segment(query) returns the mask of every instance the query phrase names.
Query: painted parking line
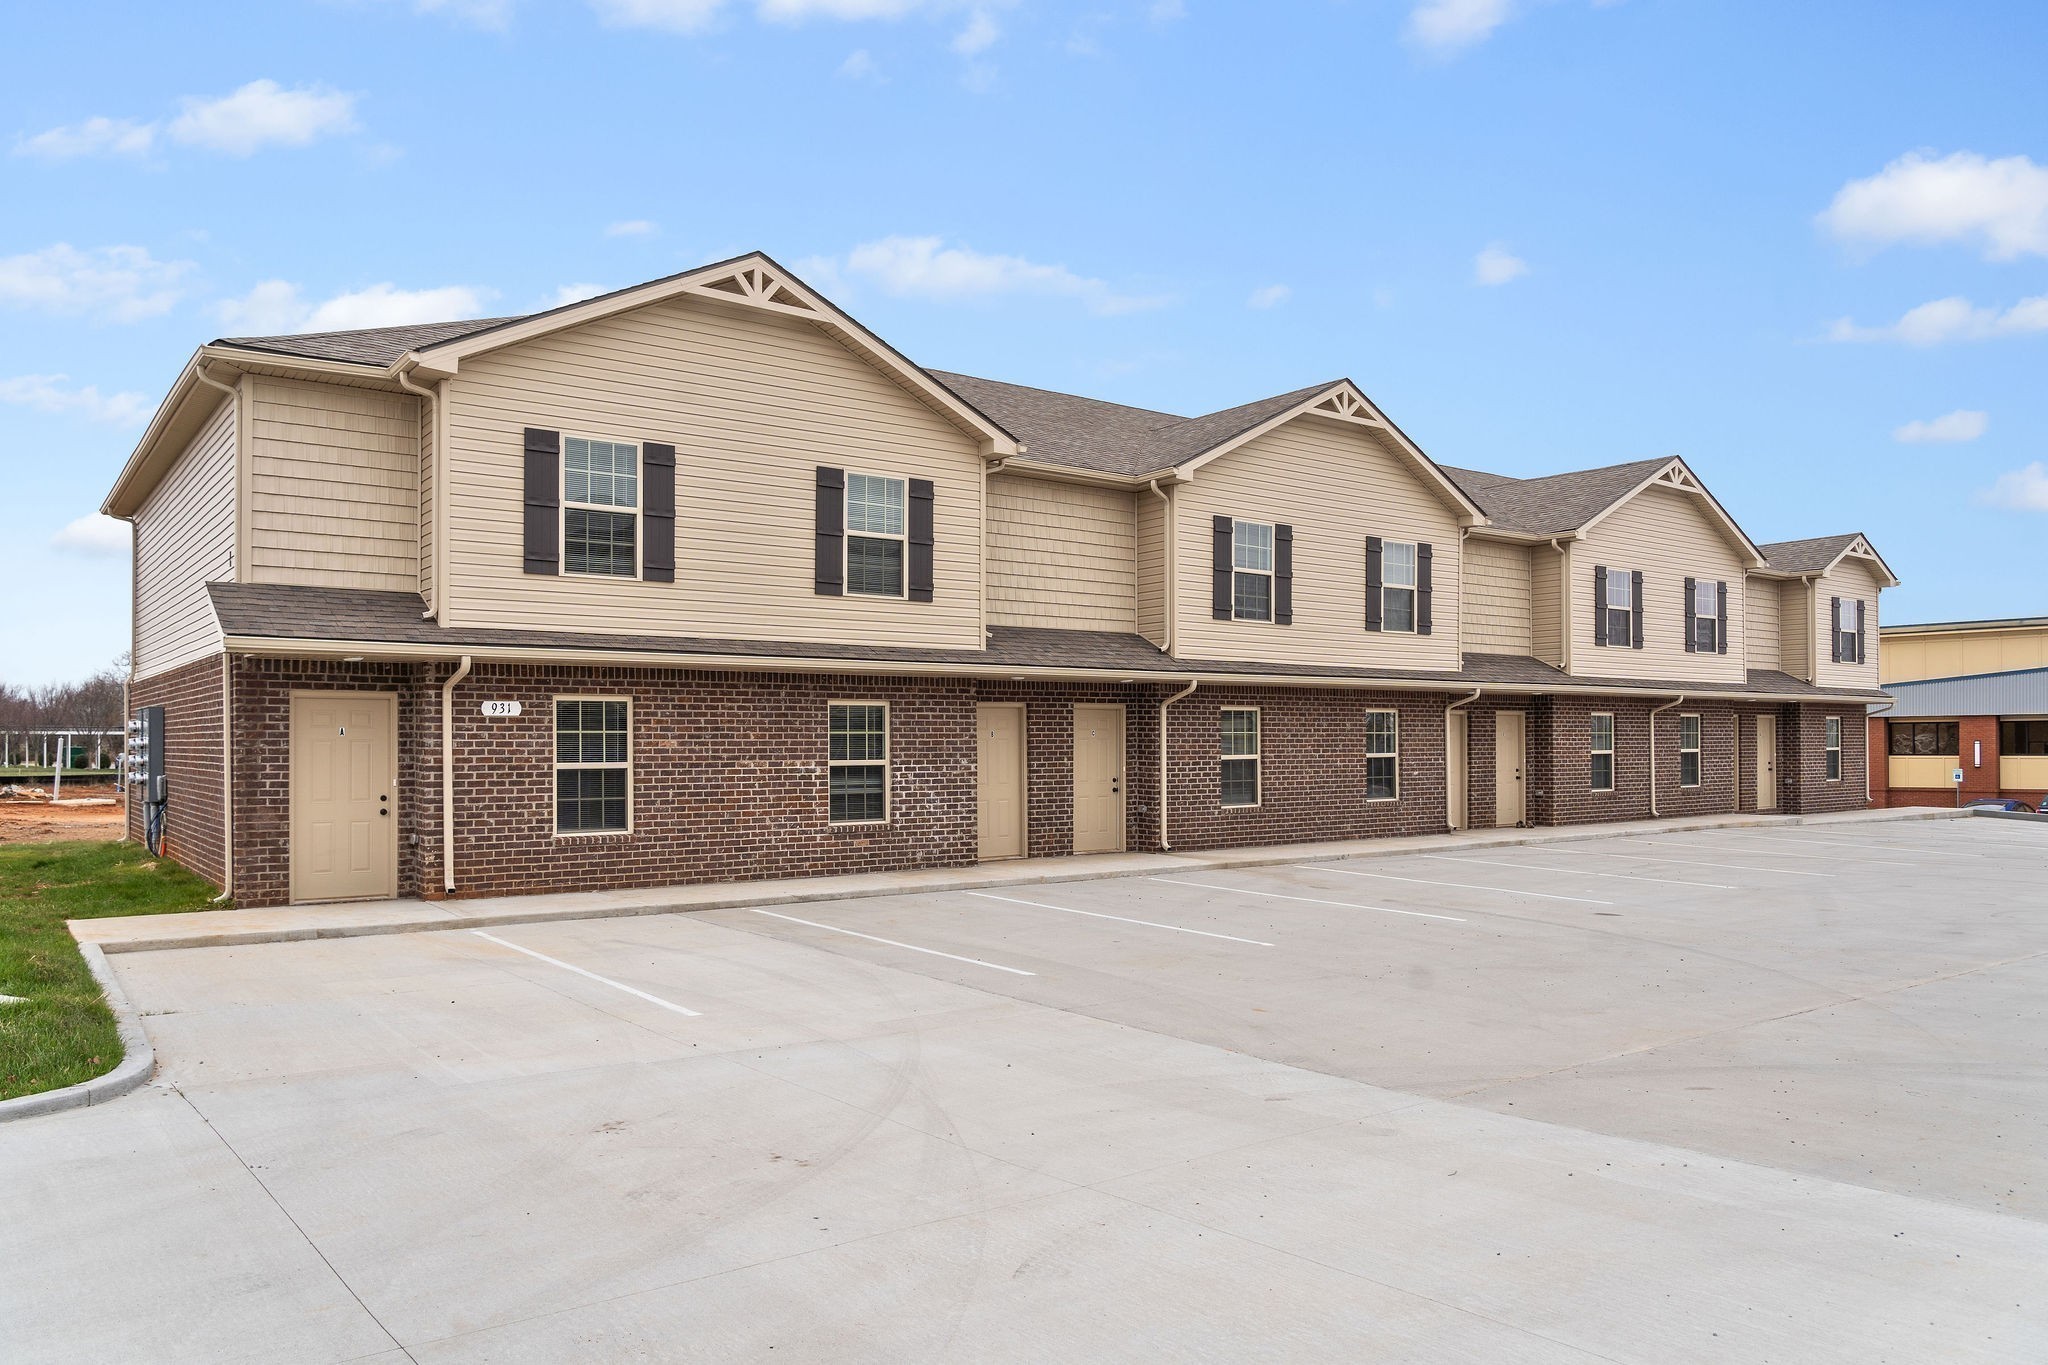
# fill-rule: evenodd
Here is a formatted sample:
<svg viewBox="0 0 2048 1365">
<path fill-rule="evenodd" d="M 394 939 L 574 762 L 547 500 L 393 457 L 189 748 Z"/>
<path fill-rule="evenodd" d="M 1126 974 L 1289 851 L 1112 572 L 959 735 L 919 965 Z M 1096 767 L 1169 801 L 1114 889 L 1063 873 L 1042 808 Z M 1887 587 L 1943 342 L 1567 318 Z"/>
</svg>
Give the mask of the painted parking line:
<svg viewBox="0 0 2048 1365">
<path fill-rule="evenodd" d="M 1804 877 L 1833 878 L 1836 874 L 1741 864 L 1734 864 L 1661 856 L 1606 853 L 1574 848 L 1570 853 L 1575 856 L 1600 857 L 1625 860 L 1658 862 L 1732 870 L 1746 870 Z"/>
<path fill-rule="evenodd" d="M 1457 922 L 1467 922 L 1461 917 L 1388 907 L 1280 894 L 1247 888 L 1209 884 L 1155 876 L 1151 881 L 1252 896 L 1353 909 L 1368 910 L 1391 914 Z"/>
<path fill-rule="evenodd" d="M 855 937 L 913 951 L 1023 976 L 1036 976 L 1034 972 L 990 962 L 976 958 L 954 954 L 860 932 L 762 909 L 750 908 L 750 912 L 820 929 Z"/>
<path fill-rule="evenodd" d="M 1604 872 L 1498 860 L 1446 855 L 1418 855 L 1433 860 L 1492 865 L 1532 871 L 1544 871 L 1569 875 L 1598 877 L 1686 886 L 1708 889 L 1739 889 L 1733 886 L 1631 874 Z"/>
<path fill-rule="evenodd" d="M 970 891 L 963 894 L 983 899 L 1142 926 L 1263 947 L 1274 947 L 1272 943 L 1145 920 L 1077 909 L 981 892 Z"/>
<path fill-rule="evenodd" d="M 1513 888 L 1416 878 L 1317 865 L 1294 865 L 1298 869 L 1358 877 L 1464 889 L 1469 889 L 1553 900 L 1611 906 L 1612 902 L 1590 898 L 1535 892 Z"/>
<path fill-rule="evenodd" d="M 1911 848 L 1868 842 L 1857 842 L 1762 834 L 1749 834 L 1749 839 L 1787 843 L 1800 846 L 1833 847 L 1858 850 L 1863 852 L 1876 851 L 1890 853 L 1902 853 L 1918 856 L 1943 856 L 1965 858 L 1975 858 L 1980 855 L 1958 851 Z"/>
<path fill-rule="evenodd" d="M 564 961 L 508 941 L 482 930 L 471 930 L 473 934 L 500 946 L 536 959 L 688 1017 L 702 1017 L 699 1012 Z"/>
</svg>

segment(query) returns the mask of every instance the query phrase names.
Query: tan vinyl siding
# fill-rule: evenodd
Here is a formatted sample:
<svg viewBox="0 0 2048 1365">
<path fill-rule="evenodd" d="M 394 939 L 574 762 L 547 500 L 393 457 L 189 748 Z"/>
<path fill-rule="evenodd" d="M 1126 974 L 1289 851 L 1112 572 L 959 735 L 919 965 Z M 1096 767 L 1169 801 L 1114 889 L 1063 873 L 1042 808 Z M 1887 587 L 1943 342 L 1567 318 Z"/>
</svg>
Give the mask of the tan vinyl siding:
<svg viewBox="0 0 2048 1365">
<path fill-rule="evenodd" d="M 1880 674 L 1879 623 L 1880 578 L 1868 561 L 1858 558 L 1845 558 L 1815 584 L 1816 682 L 1823 686 L 1878 687 Z M 1834 597 L 1864 601 L 1865 663 L 1833 663 L 1829 635 L 1831 602 Z"/>
<path fill-rule="evenodd" d="M 252 376 L 246 381 L 251 397 L 250 563 L 248 581 L 398 591 L 420 590 L 419 419 L 415 397 L 333 385 Z"/>
<path fill-rule="evenodd" d="M 1573 550 L 1571 592 L 1573 633 L 1573 673 L 1578 676 L 1746 682 L 1744 647 L 1743 561 L 1707 511 L 1701 495 L 1650 486 L 1607 514 Z M 1600 564 L 1618 572 L 1641 571 L 1644 577 L 1643 649 L 1593 644 L 1593 570 Z M 1685 652 L 1683 582 L 1687 576 L 1728 583 L 1730 640 L 1727 654 L 1695 654 Z"/>
<path fill-rule="evenodd" d="M 1106 489 L 1006 474 L 988 480 L 987 564 L 988 620 L 992 624 L 1130 633 L 1136 629 L 1136 533 L 1133 495 L 1128 490 Z"/>
<path fill-rule="evenodd" d="M 133 677 L 143 679 L 220 651 L 222 636 L 204 585 L 235 579 L 235 455 L 236 401 L 224 401 L 135 514 Z"/>
<path fill-rule="evenodd" d="M 1751 578 L 1746 581 L 1744 628 L 1747 666 L 1752 669 L 1786 670 L 1781 642 L 1781 624 L 1782 604 L 1778 580 Z"/>
<path fill-rule="evenodd" d="M 1565 603 L 1561 578 L 1568 557 L 1549 543 L 1530 547 L 1531 571 L 1531 651 L 1536 658 L 1557 667 L 1563 667 L 1562 641 L 1561 636 Z"/>
<path fill-rule="evenodd" d="M 1803 679 L 1812 680 L 1812 655 L 1815 638 L 1814 619 L 1810 604 L 1810 586 L 1803 581 L 1780 581 L 1776 587 L 1779 606 L 1781 667 L 1783 671 Z"/>
<path fill-rule="evenodd" d="M 1465 649 L 1471 652 L 1528 655 L 1533 653 L 1531 551 L 1529 546 L 1472 538 L 1465 540 L 1464 603 Z M 1556 556 L 1546 545 L 1540 552 Z"/>
<path fill-rule="evenodd" d="M 1303 415 L 1201 468 L 1193 482 L 1177 487 L 1178 654 L 1193 658 L 1454 670 L 1458 667 L 1459 527 L 1455 516 L 1384 439 L 1364 427 Z M 1214 515 L 1293 526 L 1293 624 L 1214 620 L 1211 611 L 1211 527 Z M 1370 633 L 1365 630 L 1365 542 L 1368 535 L 1433 544 L 1433 634 Z"/>
<path fill-rule="evenodd" d="M 708 301 L 676 298 L 465 360 L 447 409 L 446 546 L 445 624 L 962 648 L 982 648 L 981 601 L 982 478 L 978 442 L 809 322 Z M 670 442 L 677 447 L 676 583 L 522 573 L 522 429 L 531 426 L 613 440 Z M 881 476 L 931 479 L 935 486 L 934 602 L 814 593 L 815 468 L 822 465 Z"/>
<path fill-rule="evenodd" d="M 1156 645 L 1164 647 L 1167 633 L 1167 600 L 1166 527 L 1169 509 L 1167 501 L 1147 488 L 1136 493 L 1136 559 L 1135 574 L 1137 631 Z"/>
<path fill-rule="evenodd" d="M 419 589 L 430 610 L 435 607 L 434 558 L 435 551 L 434 500 L 434 428 L 438 413 L 439 402 L 421 400 L 418 405 L 419 417 L 418 453 L 420 494 L 419 501 Z"/>
</svg>

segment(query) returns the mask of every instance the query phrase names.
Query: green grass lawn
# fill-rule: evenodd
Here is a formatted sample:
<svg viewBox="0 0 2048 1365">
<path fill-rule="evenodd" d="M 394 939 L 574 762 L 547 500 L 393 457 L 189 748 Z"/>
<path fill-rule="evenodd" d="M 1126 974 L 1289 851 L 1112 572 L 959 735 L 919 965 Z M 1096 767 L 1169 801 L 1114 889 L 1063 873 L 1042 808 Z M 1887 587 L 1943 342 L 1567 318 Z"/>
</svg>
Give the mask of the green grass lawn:
<svg viewBox="0 0 2048 1365">
<path fill-rule="evenodd" d="M 25 997 L 26 1003 L 0 1005 L 0 1100 L 75 1084 L 110 1071 L 123 1057 L 115 1022 L 65 925 L 66 919 L 166 913 L 207 908 L 216 888 L 173 864 L 151 858 L 139 845 L 106 840 L 0 846 L 0 994 Z"/>
</svg>

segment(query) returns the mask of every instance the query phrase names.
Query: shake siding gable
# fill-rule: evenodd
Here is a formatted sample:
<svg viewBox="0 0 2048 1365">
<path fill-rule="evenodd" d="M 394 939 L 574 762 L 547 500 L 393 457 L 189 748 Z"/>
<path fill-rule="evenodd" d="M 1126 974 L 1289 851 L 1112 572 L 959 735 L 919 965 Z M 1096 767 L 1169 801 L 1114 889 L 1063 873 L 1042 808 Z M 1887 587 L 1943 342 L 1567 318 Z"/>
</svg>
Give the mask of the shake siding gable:
<svg viewBox="0 0 2048 1365">
<path fill-rule="evenodd" d="M 1781 643 L 1781 597 L 1778 580 L 1750 578 L 1741 585 L 1745 607 L 1743 622 L 1747 666 L 1751 669 L 1783 670 L 1786 666 Z M 1735 592 L 1735 585 L 1730 584 L 1730 592 Z"/>
<path fill-rule="evenodd" d="M 434 555 L 435 551 L 434 502 L 434 425 L 438 415 L 438 402 L 420 402 L 419 407 L 419 427 L 418 450 L 420 497 L 419 502 L 419 589 L 430 609 L 435 606 Z"/>
<path fill-rule="evenodd" d="M 1821 686 L 1877 687 L 1879 675 L 1878 640 L 1880 580 L 1874 567 L 1866 560 L 1852 557 L 1841 560 L 1833 570 L 1815 583 L 1814 627 L 1819 644 L 1816 682 Z M 1847 657 L 1840 663 L 1832 661 L 1828 633 L 1833 628 L 1829 615 L 1831 601 L 1838 596 L 1846 602 L 1863 601 L 1864 657 L 1860 665 Z"/>
<path fill-rule="evenodd" d="M 220 651 L 222 636 L 205 589 L 206 583 L 235 579 L 236 400 L 224 400 L 135 515 L 133 677 L 141 680 Z"/>
<path fill-rule="evenodd" d="M 1594 646 L 1593 574 L 1590 569 L 1575 574 L 1572 584 L 1573 672 L 1580 676 L 1654 678 L 1742 683 L 1747 680 L 1742 641 L 1731 641 L 1729 653 L 1692 653 L 1685 650 L 1683 585 L 1686 577 L 1728 582 L 1730 626 L 1745 620 L 1745 608 L 1737 599 L 1743 587 L 1744 562 L 1708 513 L 1700 495 L 1651 486 L 1608 513 L 1573 550 L 1573 565 L 1604 564 L 1611 572 L 1634 571 L 1643 575 L 1640 649 Z"/>
<path fill-rule="evenodd" d="M 990 624 L 1128 632 L 1137 630 L 1137 536 L 1133 495 L 1129 491 L 1097 488 L 1013 475 L 995 475 L 988 480 L 987 575 Z"/>
<path fill-rule="evenodd" d="M 1570 561 L 1568 555 L 1560 552 L 1548 544 L 1530 546 L 1531 582 L 1531 653 L 1540 660 L 1558 667 L 1563 667 L 1561 631 L 1565 599 L 1562 578 Z"/>
<path fill-rule="evenodd" d="M 246 382 L 250 398 L 251 459 L 248 581 L 394 591 L 418 591 L 421 577 L 420 422 L 416 397 L 341 385 L 321 384 L 251 375 Z"/>
<path fill-rule="evenodd" d="M 448 405 L 447 624 L 698 636 L 978 649 L 981 637 L 982 473 L 977 441 L 808 322 L 707 301 L 677 298 L 465 360 Z M 676 580 L 673 584 L 571 575 L 535 576 L 522 573 L 522 442 L 527 426 L 606 439 L 673 444 L 676 449 Z M 819 595 L 815 587 L 815 479 L 818 466 L 935 484 L 933 601 Z"/>
<path fill-rule="evenodd" d="M 1453 670 L 1458 669 L 1458 604 L 1450 591 L 1436 594 L 1432 634 L 1366 632 L 1366 537 L 1433 543 L 1437 582 L 1460 583 L 1459 522 L 1449 506 L 1422 484 L 1407 462 L 1368 429 L 1304 415 L 1202 467 L 1194 481 L 1177 487 L 1179 628 L 1174 652 L 1189 658 L 1388 666 Z M 1216 515 L 1292 526 L 1292 625 L 1215 619 L 1211 612 L 1211 526 Z"/>
<path fill-rule="evenodd" d="M 1810 604 L 1811 587 L 1801 581 L 1782 581 L 1777 584 L 1778 617 L 1780 624 L 1780 646 L 1783 670 L 1796 677 L 1811 679 L 1815 644 L 1821 638 L 1816 634 L 1814 610 Z"/>
<path fill-rule="evenodd" d="M 1135 494 L 1135 554 L 1136 630 L 1155 645 L 1164 646 L 1166 633 L 1166 530 L 1168 507 L 1165 500 L 1146 489 Z"/>
<path fill-rule="evenodd" d="M 1465 541 L 1464 601 L 1465 647 L 1470 652 L 1527 655 L 1534 651 L 1532 624 L 1532 550 L 1528 546 L 1471 538 Z M 1555 553 L 1545 546 L 1540 551 L 1555 558 Z"/>
</svg>

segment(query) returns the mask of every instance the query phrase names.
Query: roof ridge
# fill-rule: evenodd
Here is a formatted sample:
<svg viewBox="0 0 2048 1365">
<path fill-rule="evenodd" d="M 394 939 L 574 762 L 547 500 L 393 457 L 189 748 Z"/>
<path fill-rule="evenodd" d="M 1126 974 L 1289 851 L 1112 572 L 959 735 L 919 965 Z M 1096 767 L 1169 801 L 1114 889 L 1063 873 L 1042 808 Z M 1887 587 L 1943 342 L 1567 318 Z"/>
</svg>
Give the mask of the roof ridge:
<svg viewBox="0 0 2048 1365">
<path fill-rule="evenodd" d="M 1064 399 L 1075 400 L 1161 418 L 1174 422 L 1194 421 L 1198 418 L 1080 394 L 960 372 L 927 367 L 927 372 L 937 379 L 956 378 Z"/>
</svg>

